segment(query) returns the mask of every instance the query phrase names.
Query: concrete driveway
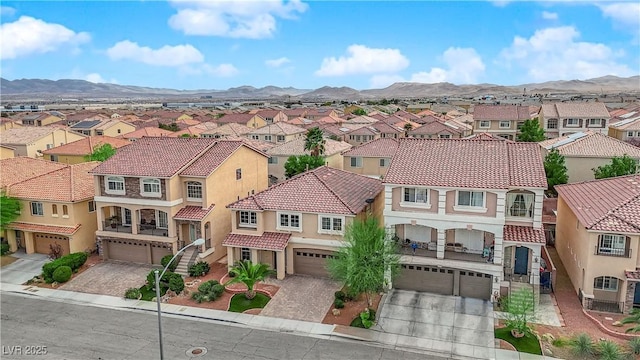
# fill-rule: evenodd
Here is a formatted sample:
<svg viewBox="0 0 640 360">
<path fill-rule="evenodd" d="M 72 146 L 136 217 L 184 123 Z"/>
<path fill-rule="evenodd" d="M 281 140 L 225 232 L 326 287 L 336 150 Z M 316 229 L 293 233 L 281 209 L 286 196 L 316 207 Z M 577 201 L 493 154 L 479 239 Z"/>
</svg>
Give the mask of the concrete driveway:
<svg viewBox="0 0 640 360">
<path fill-rule="evenodd" d="M 145 283 L 146 277 L 153 267 L 148 265 L 126 263 L 114 261 L 106 261 L 97 264 L 83 272 L 72 280 L 60 287 L 60 289 L 87 293 L 107 295 L 123 297 L 126 290 L 133 287 L 139 288 Z"/>
<path fill-rule="evenodd" d="M 19 285 L 23 284 L 34 277 L 42 273 L 42 266 L 49 261 L 47 254 L 27 254 L 23 252 L 17 252 L 10 255 L 19 259 L 14 262 L 1 268 L 0 269 L 0 281 L 6 283 Z"/>
<path fill-rule="evenodd" d="M 342 288 L 340 284 L 329 279 L 311 277 L 295 275 L 289 275 L 283 280 L 270 279 L 266 282 L 280 286 L 279 290 L 260 313 L 260 315 L 287 319 L 289 319 L 321 323 L 334 300 L 334 293 Z"/>
<path fill-rule="evenodd" d="M 494 346 L 494 317 L 492 304 L 487 301 L 477 299 L 448 296 L 412 291 L 392 290 L 386 297 L 384 303 L 379 307 L 377 324 L 373 329 L 381 332 L 398 335 L 398 345 L 403 344 L 409 346 L 417 344 L 423 348 L 430 348 L 436 351 L 453 355 L 480 358 L 491 358 L 495 357 Z"/>
</svg>

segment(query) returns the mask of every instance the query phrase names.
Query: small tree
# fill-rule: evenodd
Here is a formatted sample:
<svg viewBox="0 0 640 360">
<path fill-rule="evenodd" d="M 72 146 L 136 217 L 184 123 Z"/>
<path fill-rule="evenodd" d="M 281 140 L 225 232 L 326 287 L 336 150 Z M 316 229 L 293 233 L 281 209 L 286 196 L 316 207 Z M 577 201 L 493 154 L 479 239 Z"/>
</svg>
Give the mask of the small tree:
<svg viewBox="0 0 640 360">
<path fill-rule="evenodd" d="M 304 149 L 310 151 L 312 156 L 318 157 L 324 154 L 326 141 L 322 132 L 317 126 L 313 128 L 309 129 L 306 135 Z"/>
<path fill-rule="evenodd" d="M 408 132 L 412 130 L 413 127 L 411 123 L 406 123 L 404 126 L 405 133 L 405 137 L 408 137 Z"/>
<path fill-rule="evenodd" d="M 234 283 L 243 283 L 247 286 L 247 290 L 245 293 L 245 297 L 249 300 L 254 298 L 256 294 L 254 287 L 256 283 L 263 281 L 267 276 L 275 274 L 274 270 L 269 269 L 268 265 L 262 263 L 254 264 L 249 260 L 244 260 L 236 263 L 229 272 L 231 274 L 235 276 L 225 283 L 225 286 Z"/>
<path fill-rule="evenodd" d="M 162 129 L 174 132 L 176 132 L 180 130 L 178 126 L 175 122 L 171 122 L 173 123 L 167 124 L 159 123 L 159 128 Z"/>
<path fill-rule="evenodd" d="M 636 173 L 638 161 L 625 154 L 621 157 L 613 157 L 610 164 L 603 165 L 593 169 L 594 175 L 596 179 L 601 179 L 620 176 L 629 175 Z"/>
<path fill-rule="evenodd" d="M 557 195 L 555 189 L 555 185 L 566 184 L 568 181 L 567 169 L 564 156 L 559 153 L 557 149 L 553 149 L 545 156 L 544 163 L 544 167 L 547 179 L 548 186 L 549 190 L 552 194 Z"/>
<path fill-rule="evenodd" d="M 341 247 L 335 257 L 328 260 L 327 267 L 331 277 L 343 283 L 351 292 L 359 294 L 364 293 L 367 299 L 368 306 L 372 306 L 371 294 L 385 290 L 389 280 L 393 280 L 399 273 L 400 265 L 399 260 L 400 258 L 396 243 L 392 241 L 387 235 L 384 227 L 380 226 L 376 218 L 370 216 L 363 220 L 355 220 L 346 227 L 344 236 L 345 246 Z"/>
<path fill-rule="evenodd" d="M 521 142 L 539 142 L 545 140 L 545 136 L 544 129 L 540 126 L 538 118 L 533 118 L 535 119 L 526 120 L 520 130 L 520 132 L 517 136 L 517 140 Z"/>
<path fill-rule="evenodd" d="M 290 156 L 284 166 L 285 170 L 285 174 L 286 178 L 290 178 L 296 175 L 304 172 L 310 170 L 317 168 L 325 164 L 324 158 L 320 157 L 313 156 L 307 155 L 303 155 L 299 156 Z"/>
<path fill-rule="evenodd" d="M 364 109 L 360 108 L 357 108 L 351 112 L 354 115 L 360 116 L 367 115 L 367 113 Z"/>
<path fill-rule="evenodd" d="M 532 330 L 528 323 L 534 320 L 534 297 L 533 292 L 529 289 L 524 288 L 511 294 L 504 305 L 506 314 L 505 325 L 512 330 L 512 335 L 518 337 L 530 334 Z"/>
<path fill-rule="evenodd" d="M 7 196 L 3 191 L 0 195 L 0 230 L 6 229 L 6 226 L 17 219 L 20 215 L 21 203 L 18 199 Z"/>
<path fill-rule="evenodd" d="M 98 145 L 94 147 L 93 152 L 89 155 L 85 156 L 85 161 L 98 161 L 102 162 L 105 161 L 111 157 L 116 154 L 116 149 L 112 145 L 108 143 L 103 143 L 105 144 Z"/>
</svg>

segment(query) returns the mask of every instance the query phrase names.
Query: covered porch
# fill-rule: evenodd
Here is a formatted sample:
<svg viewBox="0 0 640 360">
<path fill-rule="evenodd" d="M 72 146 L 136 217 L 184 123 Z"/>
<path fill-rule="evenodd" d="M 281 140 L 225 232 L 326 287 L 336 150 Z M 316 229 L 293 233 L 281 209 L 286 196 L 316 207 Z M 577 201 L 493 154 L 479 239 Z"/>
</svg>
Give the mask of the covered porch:
<svg viewBox="0 0 640 360">
<path fill-rule="evenodd" d="M 249 260 L 254 263 L 264 263 L 276 270 L 277 275 L 277 279 L 282 280 L 285 276 L 286 265 L 285 260 L 285 251 L 291 235 L 287 233 L 266 232 L 261 235 L 232 234 L 228 234 L 222 245 L 227 247 L 227 262 L 231 267 L 236 261 Z"/>
<path fill-rule="evenodd" d="M 148 208 L 136 209 L 119 206 L 104 206 L 100 208 L 99 215 L 100 219 L 99 230 L 110 232 L 124 233 L 156 236 L 171 237 L 168 213 L 162 210 Z"/>
<path fill-rule="evenodd" d="M 540 275 L 544 269 L 542 257 L 542 248 L 546 243 L 545 235 L 543 229 L 524 226 L 505 225 L 504 230 L 504 276 L 505 280 L 539 285 L 540 281 Z"/>
<path fill-rule="evenodd" d="M 183 247 L 202 237 L 205 241 L 203 247 L 203 252 L 211 248 L 211 221 L 207 221 L 207 218 L 215 206 L 213 204 L 208 208 L 204 208 L 197 206 L 186 206 L 178 211 L 173 218 L 176 224 L 179 242 L 179 247 Z"/>
</svg>

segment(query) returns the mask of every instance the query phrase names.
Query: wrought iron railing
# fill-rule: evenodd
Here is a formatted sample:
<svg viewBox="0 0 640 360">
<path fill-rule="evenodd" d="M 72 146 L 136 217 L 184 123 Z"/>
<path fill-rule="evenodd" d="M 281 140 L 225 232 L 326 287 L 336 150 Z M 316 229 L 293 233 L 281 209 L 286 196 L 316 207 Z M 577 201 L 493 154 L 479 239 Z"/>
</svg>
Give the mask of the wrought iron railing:
<svg viewBox="0 0 640 360">
<path fill-rule="evenodd" d="M 620 257 L 630 258 L 631 256 L 631 248 L 619 249 L 606 248 L 602 248 L 596 245 L 595 250 L 595 255 L 609 256 Z"/>
<path fill-rule="evenodd" d="M 143 225 L 138 225 L 138 234 L 150 235 L 157 236 L 163 236 L 167 237 L 168 235 L 168 231 L 167 229 L 157 228 L 154 226 L 147 225 L 145 224 L 141 224 Z"/>
<path fill-rule="evenodd" d="M 106 231 L 116 232 L 127 233 L 132 233 L 132 229 L 131 226 L 123 226 L 123 225 L 116 222 L 108 221 L 103 221 L 103 230 Z"/>
<path fill-rule="evenodd" d="M 602 300 L 591 298 L 584 297 L 582 300 L 585 309 L 599 311 L 617 313 L 622 313 L 623 311 L 624 303 L 615 301 L 606 300 Z"/>
</svg>

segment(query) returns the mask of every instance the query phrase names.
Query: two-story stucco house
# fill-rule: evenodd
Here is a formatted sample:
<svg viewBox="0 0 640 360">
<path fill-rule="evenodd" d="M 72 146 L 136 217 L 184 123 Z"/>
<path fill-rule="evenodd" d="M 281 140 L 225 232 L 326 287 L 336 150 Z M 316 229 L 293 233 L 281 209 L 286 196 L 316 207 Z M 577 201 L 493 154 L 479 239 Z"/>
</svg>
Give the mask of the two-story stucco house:
<svg viewBox="0 0 640 360">
<path fill-rule="evenodd" d="M 82 139 L 86 136 L 58 128 L 52 127 L 20 127 L 3 131 L 0 140 L 0 144 L 13 148 L 16 156 L 26 156 L 34 158 L 42 156 L 42 151 L 58 146 Z"/>
<path fill-rule="evenodd" d="M 555 103 L 543 104 L 540 110 L 539 116 L 542 125 L 548 138 L 569 135 L 573 133 L 589 130 L 604 134 L 608 134 L 609 121 L 611 117 L 604 103 L 596 102 L 578 102 L 574 103 Z"/>
<path fill-rule="evenodd" d="M 256 194 L 227 205 L 232 212 L 232 230 L 223 243 L 227 248 L 227 260 L 230 267 L 236 260 L 249 260 L 268 264 L 272 268 L 277 270 L 277 278 L 282 279 L 286 274 L 302 274 L 318 276 L 327 276 L 326 259 L 334 255 L 336 250 L 342 245 L 345 228 L 355 219 L 364 219 L 367 215 L 380 217 L 383 205 L 383 186 L 380 180 L 324 166 L 296 176 Z"/>
<path fill-rule="evenodd" d="M 7 226 L 6 236 L 12 251 L 24 250 L 28 253 L 50 254 L 50 245 L 58 244 L 65 254 L 95 250 L 94 234 L 97 229 L 93 185 L 93 177 L 89 172 L 99 163 L 91 162 L 69 165 L 24 157 L 1 160 L 2 173 L 1 188 L 11 197 L 19 199 L 23 207 L 18 218 Z"/>
<path fill-rule="evenodd" d="M 242 141 L 234 141 L 199 138 L 185 138 L 145 137 L 121 149 L 112 157 L 93 170 L 98 224 L 96 235 L 103 257 L 133 262 L 158 264 L 163 256 L 172 253 L 199 238 L 205 239 L 205 244 L 197 250 L 199 254 L 185 254 L 182 258 L 189 257 L 212 261 L 227 255 L 222 246 L 222 240 L 231 229 L 230 214 L 225 205 L 267 187 L 267 158 L 265 154 L 247 145 Z"/>
<path fill-rule="evenodd" d="M 558 193 L 558 201 L 555 246 L 574 287 L 585 308 L 604 311 L 628 313 L 635 306 L 640 306 L 640 227 L 640 175 L 630 175 L 620 177 L 556 186 Z"/>
<path fill-rule="evenodd" d="M 96 148 L 108 143 L 110 145 L 116 149 L 129 145 L 131 141 L 126 139 L 103 136 L 90 136 L 73 142 L 42 151 L 45 160 L 70 164 L 75 164 L 83 162 L 86 162 L 86 156 L 91 155 Z"/>
<path fill-rule="evenodd" d="M 352 148 L 342 153 L 343 159 L 343 169 L 349 171 L 359 174 L 382 179 L 386 174 L 398 146 L 398 140 L 393 138 L 380 138 Z"/>
<path fill-rule="evenodd" d="M 106 119 L 88 120 L 81 121 L 69 127 L 70 130 L 88 136 L 106 136 L 115 137 L 124 135 L 136 131 L 136 127 L 129 123 L 115 119 L 107 118 Z"/>
<path fill-rule="evenodd" d="M 260 140 L 273 143 L 285 143 L 305 136 L 307 130 L 304 128 L 284 122 L 276 122 L 254 130 L 247 134 L 248 138 L 255 140 Z"/>
<path fill-rule="evenodd" d="M 475 105 L 473 112 L 473 126 L 474 132 L 484 132 L 491 133 L 510 140 L 516 140 L 517 135 L 520 128 L 525 121 L 532 118 L 528 106 L 514 105 Z"/>
<path fill-rule="evenodd" d="M 519 287 L 532 285 L 534 292 L 538 289 L 541 249 L 545 242 L 542 220 L 543 195 L 547 185 L 539 146 L 534 143 L 520 143 L 498 140 L 452 139 L 426 139 L 404 138 L 399 140 L 399 145 L 385 177 L 385 200 L 384 221 L 389 230 L 409 252 L 402 259 L 402 272 L 393 284 L 395 288 L 493 300 L 514 285 L 510 282 L 520 282 Z M 419 248 L 414 255 L 409 246 L 416 242 Z"/>
</svg>

